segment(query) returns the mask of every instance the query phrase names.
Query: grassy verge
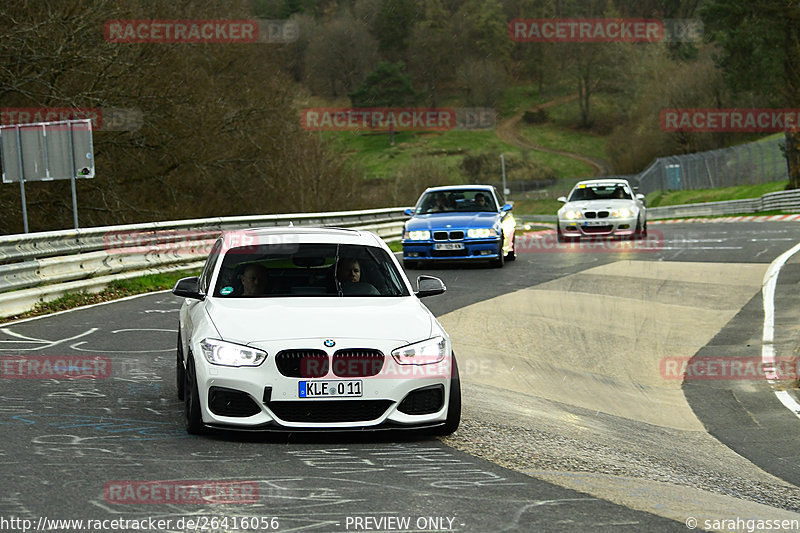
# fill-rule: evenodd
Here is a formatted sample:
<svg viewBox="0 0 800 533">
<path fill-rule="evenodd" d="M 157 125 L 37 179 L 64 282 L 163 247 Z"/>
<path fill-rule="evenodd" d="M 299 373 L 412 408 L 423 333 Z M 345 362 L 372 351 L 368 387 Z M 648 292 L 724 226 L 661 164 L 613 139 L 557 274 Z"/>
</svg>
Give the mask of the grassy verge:
<svg viewBox="0 0 800 533">
<path fill-rule="evenodd" d="M 82 306 L 114 300 L 133 295 L 171 289 L 179 279 L 189 276 L 199 275 L 200 271 L 190 272 L 155 274 L 124 280 L 113 281 L 102 291 L 98 293 L 91 293 L 83 291 L 78 293 L 68 293 L 52 301 L 39 303 L 30 311 L 14 316 L 1 319 L 5 322 L 49 314 Z"/>
<path fill-rule="evenodd" d="M 788 181 L 780 181 L 754 185 L 745 185 L 712 189 L 672 191 L 656 191 L 646 196 L 648 207 L 668 206 L 720 201 L 755 198 L 759 197 L 766 193 L 782 191 L 786 188 Z"/>
</svg>

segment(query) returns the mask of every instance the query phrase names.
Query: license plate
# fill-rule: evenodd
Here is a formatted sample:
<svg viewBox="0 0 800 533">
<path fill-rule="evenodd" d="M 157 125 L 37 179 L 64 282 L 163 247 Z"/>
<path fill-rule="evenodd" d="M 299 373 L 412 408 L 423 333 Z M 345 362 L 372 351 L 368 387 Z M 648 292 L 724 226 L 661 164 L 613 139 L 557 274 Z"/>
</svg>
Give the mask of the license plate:
<svg viewBox="0 0 800 533">
<path fill-rule="evenodd" d="M 434 245 L 434 250 L 464 250 L 464 243 L 438 243 Z"/>
<path fill-rule="evenodd" d="M 595 221 L 586 221 L 584 222 L 584 226 L 603 226 L 608 224 L 608 222 L 604 221 L 597 220 Z"/>
<path fill-rule="evenodd" d="M 298 398 L 304 398 L 335 397 L 358 397 L 362 396 L 362 380 L 334 380 L 330 381 L 299 381 Z"/>
</svg>

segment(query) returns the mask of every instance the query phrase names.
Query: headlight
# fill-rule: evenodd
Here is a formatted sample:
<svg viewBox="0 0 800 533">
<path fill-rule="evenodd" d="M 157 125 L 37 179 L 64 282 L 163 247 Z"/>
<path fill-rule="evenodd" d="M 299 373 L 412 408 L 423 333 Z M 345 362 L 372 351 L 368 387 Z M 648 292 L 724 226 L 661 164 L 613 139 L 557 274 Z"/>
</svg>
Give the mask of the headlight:
<svg viewBox="0 0 800 533">
<path fill-rule="evenodd" d="M 622 208 L 617 210 L 612 211 L 611 216 L 614 218 L 629 218 L 633 216 L 633 211 L 627 208 Z"/>
<path fill-rule="evenodd" d="M 433 338 L 398 348 L 392 351 L 392 355 L 396 362 L 402 365 L 424 365 L 438 363 L 445 359 L 446 353 L 446 341 L 441 335 Z"/>
<path fill-rule="evenodd" d="M 578 219 L 582 218 L 582 213 L 581 211 L 573 210 L 567 210 L 564 214 L 564 218 L 571 220 Z"/>
<path fill-rule="evenodd" d="M 200 345 L 206 360 L 212 364 L 237 367 L 242 366 L 259 366 L 266 358 L 268 354 L 264 351 L 241 345 L 231 343 L 216 339 L 207 338 L 201 341 Z"/>
<path fill-rule="evenodd" d="M 423 230 L 421 231 L 406 231 L 404 237 L 405 239 L 410 240 L 430 240 L 430 231 Z"/>
<path fill-rule="evenodd" d="M 474 229 L 468 229 L 467 233 L 467 237 L 472 238 L 482 238 L 497 237 L 497 231 L 493 229 L 489 228 L 476 228 Z"/>
</svg>

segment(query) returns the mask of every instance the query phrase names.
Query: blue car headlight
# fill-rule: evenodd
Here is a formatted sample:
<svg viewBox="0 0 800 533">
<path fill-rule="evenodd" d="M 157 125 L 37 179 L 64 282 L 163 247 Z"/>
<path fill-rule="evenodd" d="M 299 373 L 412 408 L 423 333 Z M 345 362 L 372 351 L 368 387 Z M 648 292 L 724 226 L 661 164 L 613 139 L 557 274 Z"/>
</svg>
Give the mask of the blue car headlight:
<svg viewBox="0 0 800 533">
<path fill-rule="evenodd" d="M 203 354 L 208 362 L 212 364 L 237 367 L 244 366 L 258 366 L 267 358 L 267 352 L 257 349 L 216 339 L 206 338 L 200 344 Z"/>
<path fill-rule="evenodd" d="M 496 237 L 498 234 L 496 230 L 491 228 L 475 228 L 467 230 L 467 237 L 472 238 L 485 238 Z"/>
<path fill-rule="evenodd" d="M 409 240 L 430 240 L 430 235 L 431 237 L 430 231 L 426 230 L 416 230 L 412 231 L 405 231 L 404 235 L 404 239 Z"/>
</svg>

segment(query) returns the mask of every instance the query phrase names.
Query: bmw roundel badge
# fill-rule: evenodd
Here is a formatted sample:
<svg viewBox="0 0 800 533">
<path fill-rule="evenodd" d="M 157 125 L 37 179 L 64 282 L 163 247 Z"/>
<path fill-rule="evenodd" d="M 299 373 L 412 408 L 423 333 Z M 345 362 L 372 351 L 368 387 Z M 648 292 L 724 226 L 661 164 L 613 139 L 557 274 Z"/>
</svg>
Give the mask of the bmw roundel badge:
<svg viewBox="0 0 800 533">
<path fill-rule="evenodd" d="M 332 347 L 336 344 L 335 343 L 332 339 L 328 339 L 323 342 L 324 346 L 328 347 Z"/>
</svg>

